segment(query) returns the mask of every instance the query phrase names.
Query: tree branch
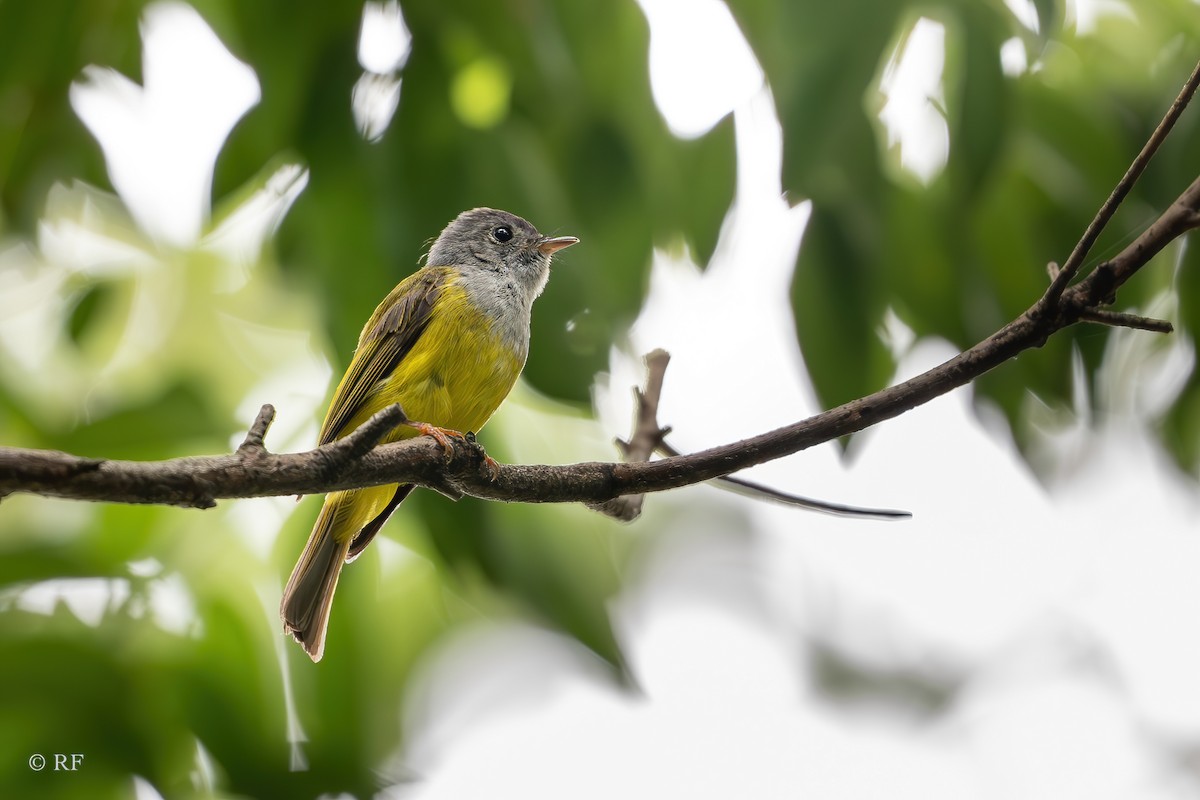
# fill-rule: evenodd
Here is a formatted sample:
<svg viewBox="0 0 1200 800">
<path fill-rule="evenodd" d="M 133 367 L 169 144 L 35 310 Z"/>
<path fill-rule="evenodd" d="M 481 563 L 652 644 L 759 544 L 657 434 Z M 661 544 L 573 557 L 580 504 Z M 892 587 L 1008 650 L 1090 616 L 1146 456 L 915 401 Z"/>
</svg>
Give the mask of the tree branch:
<svg viewBox="0 0 1200 800">
<path fill-rule="evenodd" d="M 1200 224 L 1200 177 L 1195 180 L 1163 214 L 1117 256 L 1098 265 L 1077 283 L 1067 286 L 1095 239 L 1161 140 L 1200 82 L 1200 64 L 1171 110 L 1077 245 L 1066 265 L 1035 304 L 987 339 L 938 366 L 907 381 L 777 430 L 692 454 L 648 461 L 637 441 L 661 441 L 662 431 L 654 417 L 660 385 L 649 385 L 641 401 L 653 400 L 654 407 L 643 409 L 629 448 L 629 463 L 583 463 L 563 466 L 503 465 L 494 477 L 480 448 L 472 442 L 453 440 L 450 454 L 427 436 L 376 446 L 377 442 L 405 418 L 398 406 L 383 410 L 348 437 L 304 453 L 278 455 L 267 452 L 262 442 L 274 411 L 264 406 L 239 449 L 230 455 L 182 458 L 157 462 L 135 462 L 87 458 L 51 451 L 0 447 L 0 498 L 15 491 L 92 501 L 211 507 L 217 499 L 318 493 L 391 483 L 414 483 L 450 494 L 516 502 L 582 502 L 607 509 L 615 498 L 668 490 L 717 478 L 866 428 L 892 418 L 967 383 L 1026 350 L 1036 348 L 1060 330 L 1082 320 L 1128 325 L 1135 317 L 1104 311 L 1122 285 L 1168 244 Z"/>
<path fill-rule="evenodd" d="M 1112 327 L 1124 327 L 1158 333 L 1168 334 L 1174 332 L 1174 327 L 1169 321 L 1128 313 L 1097 309 L 1084 309 L 1080 315 L 1080 320 L 1104 325 Z M 1047 269 L 1052 281 L 1056 282 L 1062 273 L 1056 262 L 1048 262 Z"/>
</svg>

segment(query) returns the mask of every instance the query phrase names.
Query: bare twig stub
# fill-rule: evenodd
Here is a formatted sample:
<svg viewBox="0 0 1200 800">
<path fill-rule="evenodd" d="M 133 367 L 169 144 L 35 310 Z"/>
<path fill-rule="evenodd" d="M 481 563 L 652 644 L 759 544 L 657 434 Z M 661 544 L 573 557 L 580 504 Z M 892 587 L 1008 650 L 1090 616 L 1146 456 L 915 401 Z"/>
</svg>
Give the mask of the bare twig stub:
<svg viewBox="0 0 1200 800">
<path fill-rule="evenodd" d="M 276 412 L 273 405 L 266 404 L 261 407 L 258 415 L 248 431 L 245 438 L 236 451 L 240 454 L 248 453 L 259 454 L 266 454 L 264 440 L 267 432 L 274 419 Z"/>
<path fill-rule="evenodd" d="M 626 462 L 646 462 L 662 444 L 663 438 L 671 429 L 659 426 L 657 416 L 665 372 L 671 356 L 664 350 L 656 349 L 644 357 L 647 370 L 646 390 L 634 389 L 637 406 L 633 432 L 628 442 L 618 439 L 617 444 Z M 641 494 L 625 495 L 599 502 L 587 503 L 590 508 L 611 517 L 624 521 L 631 521 L 640 516 L 645 494 Z"/>
<path fill-rule="evenodd" d="M 933 369 L 904 382 L 773 431 L 692 454 L 647 460 L 663 435 L 655 416 L 665 363 L 647 362 L 651 377 L 639 400 L 639 420 L 628 446 L 629 461 L 622 463 L 584 463 L 560 466 L 504 465 L 494 475 L 474 442 L 453 440 L 450 454 L 427 437 L 377 445 L 405 417 L 398 406 L 383 410 L 348 437 L 305 453 L 271 454 L 262 442 L 273 415 L 268 406 L 262 410 L 237 452 L 229 455 L 175 459 L 161 462 L 134 462 L 83 458 L 65 453 L 0 447 L 0 497 L 17 492 L 104 502 L 149 503 L 210 507 L 217 499 L 318 493 L 389 483 L 413 483 L 449 494 L 518 502 L 582 502 L 619 516 L 637 513 L 641 500 L 611 501 L 711 480 L 878 424 L 967 383 L 1026 350 L 1038 347 L 1058 331 L 1083 320 L 1166 332 L 1170 324 L 1107 309 L 1124 283 L 1167 245 L 1200 224 L 1200 177 L 1146 230 L 1115 257 L 1100 264 L 1074 282 L 1093 243 L 1200 83 L 1199 64 L 1173 106 L 1044 293 L 1030 308 L 988 338 Z"/>
</svg>

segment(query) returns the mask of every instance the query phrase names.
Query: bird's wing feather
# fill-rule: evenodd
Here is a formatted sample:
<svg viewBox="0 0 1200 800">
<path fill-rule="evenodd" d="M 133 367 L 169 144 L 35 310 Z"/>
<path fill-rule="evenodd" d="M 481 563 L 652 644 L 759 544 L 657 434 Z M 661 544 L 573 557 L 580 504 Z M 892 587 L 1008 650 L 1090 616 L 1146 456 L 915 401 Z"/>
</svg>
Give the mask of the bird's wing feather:
<svg viewBox="0 0 1200 800">
<path fill-rule="evenodd" d="M 337 388 L 320 432 L 319 443 L 323 445 L 349 433 L 347 425 L 360 412 L 380 380 L 392 372 L 414 345 L 429 323 L 433 307 L 449 275 L 447 270 L 436 268 L 425 268 L 402 281 L 377 308 L 364 328 L 351 363 Z"/>
</svg>

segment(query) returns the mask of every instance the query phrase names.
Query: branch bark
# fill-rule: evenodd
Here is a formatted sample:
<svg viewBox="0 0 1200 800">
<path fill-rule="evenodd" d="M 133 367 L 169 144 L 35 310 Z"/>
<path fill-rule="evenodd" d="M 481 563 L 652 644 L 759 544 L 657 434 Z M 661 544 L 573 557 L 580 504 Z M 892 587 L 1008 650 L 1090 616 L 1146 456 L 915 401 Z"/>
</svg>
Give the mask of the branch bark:
<svg viewBox="0 0 1200 800">
<path fill-rule="evenodd" d="M 85 458 L 59 452 L 0 447 L 0 497 L 16 492 L 93 501 L 211 507 L 218 499 L 309 494 L 397 482 L 419 484 L 449 495 L 515 502 L 581 502 L 620 518 L 634 501 L 612 501 L 707 481 L 853 433 L 892 418 L 967 383 L 1026 350 L 1036 348 L 1060 330 L 1081 321 L 1127 326 L 1139 319 L 1106 310 L 1120 288 L 1169 243 L 1200 224 L 1200 177 L 1193 182 L 1167 210 L 1123 251 L 1070 286 L 1084 256 L 1200 83 L 1200 64 L 1160 126 L 1088 228 L 1065 267 L 1031 307 L 987 339 L 938 366 L 907 381 L 779 429 L 700 452 L 648 461 L 649 453 L 632 452 L 627 463 L 591 462 L 560 466 L 503 464 L 494 476 L 480 447 L 472 442 L 454 440 L 450 454 L 427 436 L 375 447 L 387 431 L 406 420 L 400 407 L 385 409 L 348 437 L 305 453 L 271 454 L 262 443 L 275 410 L 266 405 L 235 454 L 142 462 Z M 652 410 L 643 409 L 632 442 L 660 443 L 662 432 Z M 650 385 L 641 398 L 657 400 L 657 389 Z"/>
</svg>

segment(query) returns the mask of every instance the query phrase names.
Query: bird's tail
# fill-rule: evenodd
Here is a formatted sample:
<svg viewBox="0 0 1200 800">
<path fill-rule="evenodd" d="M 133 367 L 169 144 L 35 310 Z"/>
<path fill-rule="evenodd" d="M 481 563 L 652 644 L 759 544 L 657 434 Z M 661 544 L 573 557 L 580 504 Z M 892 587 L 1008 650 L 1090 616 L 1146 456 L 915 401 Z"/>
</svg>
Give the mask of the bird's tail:
<svg viewBox="0 0 1200 800">
<path fill-rule="evenodd" d="M 292 635 L 315 663 L 322 658 L 331 605 L 341 570 L 346 560 L 352 538 L 347 536 L 339 543 L 333 532 L 334 523 L 340 504 L 338 496 L 329 496 L 326 501 L 284 591 L 280 608 L 285 633 Z"/>
</svg>

